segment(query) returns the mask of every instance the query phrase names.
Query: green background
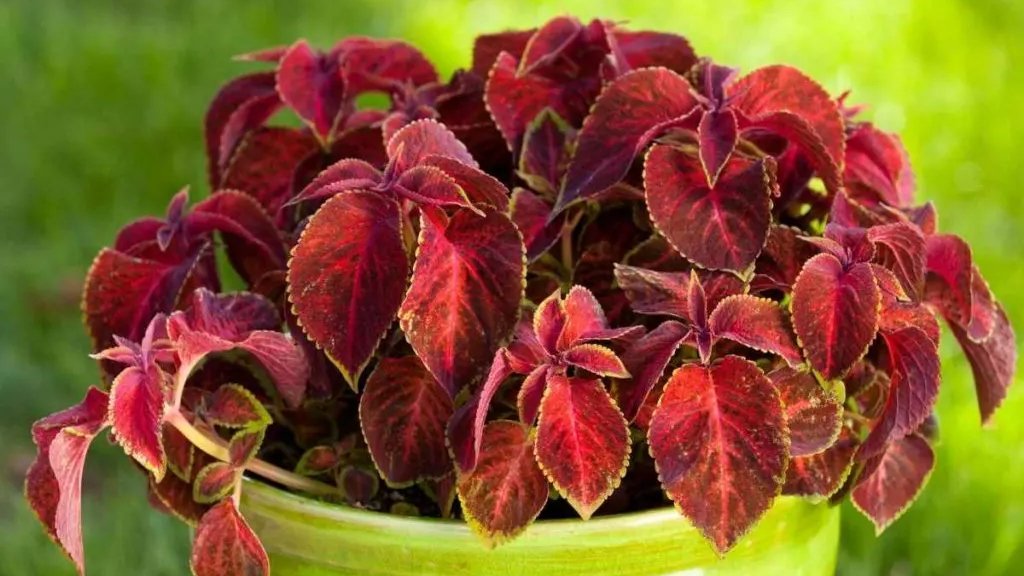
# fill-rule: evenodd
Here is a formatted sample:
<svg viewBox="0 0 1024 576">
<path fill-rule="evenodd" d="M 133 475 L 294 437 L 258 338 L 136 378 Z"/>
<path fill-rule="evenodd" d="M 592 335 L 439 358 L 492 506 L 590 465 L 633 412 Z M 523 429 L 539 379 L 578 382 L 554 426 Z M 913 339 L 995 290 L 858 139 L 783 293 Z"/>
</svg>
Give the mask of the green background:
<svg viewBox="0 0 1024 576">
<path fill-rule="evenodd" d="M 780 61 L 802 67 L 833 91 L 854 90 L 850 101 L 871 104 L 866 114 L 886 129 L 902 132 L 917 171 L 920 197 L 937 202 L 942 229 L 961 234 L 972 243 L 976 259 L 1019 330 L 1024 332 L 1024 204 L 1021 200 L 1024 81 L 1018 64 L 1024 60 L 1024 3 L 1008 0 L 883 0 L 875 2 L 662 2 L 561 0 L 556 2 L 434 0 L 386 2 L 296 1 L 219 3 L 214 1 L 8 0 L 0 3 L 0 437 L 0 575 L 58 575 L 74 573 L 21 501 L 21 478 L 34 453 L 27 433 L 32 420 L 77 401 L 96 377 L 77 309 L 81 278 L 95 253 L 132 217 L 162 211 L 168 197 L 186 183 L 205 195 L 201 125 L 206 103 L 221 83 L 251 66 L 230 61 L 231 55 L 304 37 L 324 47 L 345 34 L 403 37 L 422 47 L 444 73 L 468 62 L 472 37 L 479 32 L 536 25 L 561 12 L 631 21 L 632 25 L 686 34 L 700 54 L 746 69 Z M 944 383 L 939 410 L 942 432 L 937 468 L 925 493 L 905 516 L 876 541 L 869 523 L 848 506 L 844 511 L 840 572 L 844 574 L 1005 574 L 1024 566 L 1024 392 L 1018 381 L 991 427 L 981 430 L 968 368 L 948 333 L 942 345 Z M 85 476 L 86 557 L 92 574 L 187 574 L 188 533 L 184 527 L 147 509 L 142 482 L 118 448 L 96 442 Z"/>
</svg>

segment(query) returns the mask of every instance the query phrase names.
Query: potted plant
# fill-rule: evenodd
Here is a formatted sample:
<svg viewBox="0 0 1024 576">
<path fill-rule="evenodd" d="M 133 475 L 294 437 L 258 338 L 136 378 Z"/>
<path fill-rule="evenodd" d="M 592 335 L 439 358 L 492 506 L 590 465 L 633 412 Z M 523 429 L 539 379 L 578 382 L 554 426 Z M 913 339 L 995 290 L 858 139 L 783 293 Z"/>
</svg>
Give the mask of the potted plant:
<svg viewBox="0 0 1024 576">
<path fill-rule="evenodd" d="M 190 206 L 187 189 L 172 197 L 165 216 L 132 221 L 95 259 L 85 282 L 82 307 L 104 383 L 89 388 L 81 403 L 36 422 L 32 432 L 39 454 L 27 473 L 26 496 L 49 534 L 84 573 L 80 510 L 81 475 L 89 443 L 107 429 L 147 478 L 151 505 L 194 526 L 194 574 L 317 574 L 665 573 L 686 570 L 823 574 L 832 571 L 838 539 L 838 502 L 849 497 L 880 533 L 914 501 L 932 470 L 940 370 L 938 317 L 943 317 L 973 367 L 982 420 L 987 422 L 1006 394 L 1017 359 L 1013 332 L 961 239 L 938 231 L 934 206 L 914 203 L 914 175 L 898 138 L 856 118 L 857 110 L 791 66 L 770 66 L 744 74 L 697 56 L 681 36 L 560 17 L 537 29 L 480 36 L 470 66 L 443 82 L 425 56 L 407 43 L 348 37 L 324 53 L 303 42 L 241 56 L 264 66 L 229 82 L 215 97 L 204 120 L 211 195 Z M 302 120 L 301 126 L 276 121 L 282 110 Z M 377 92 L 388 97 L 384 108 L 367 104 Z"/>
</svg>

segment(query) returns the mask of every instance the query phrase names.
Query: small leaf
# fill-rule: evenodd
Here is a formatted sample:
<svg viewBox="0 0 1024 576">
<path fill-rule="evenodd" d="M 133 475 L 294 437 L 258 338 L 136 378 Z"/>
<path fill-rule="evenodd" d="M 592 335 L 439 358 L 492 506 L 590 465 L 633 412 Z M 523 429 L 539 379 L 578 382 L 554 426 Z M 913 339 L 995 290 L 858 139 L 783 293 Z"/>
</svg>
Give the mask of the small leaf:
<svg viewBox="0 0 1024 576">
<path fill-rule="evenodd" d="M 738 129 L 735 114 L 729 110 L 708 110 L 702 117 L 698 127 L 699 147 L 700 160 L 706 176 L 708 184 L 713 187 L 737 143 L 738 139 Z"/>
<path fill-rule="evenodd" d="M 629 378 L 629 373 L 615 352 L 607 347 L 595 344 L 577 344 L 562 353 L 562 360 L 568 364 L 588 371 L 598 376 L 608 376 L 618 378 Z"/>
<path fill-rule="evenodd" d="M 501 182 L 485 172 L 454 158 L 438 155 L 431 155 L 421 159 L 421 165 L 436 167 L 440 169 L 460 186 L 472 202 L 477 205 L 488 206 L 502 212 L 507 212 L 509 203 L 509 191 Z"/>
<path fill-rule="evenodd" d="M 509 421 L 498 421 L 488 424 L 484 431 L 480 460 L 472 472 L 459 476 L 457 490 L 462 509 L 470 528 L 492 546 L 511 539 L 521 533 L 540 513 L 548 499 L 548 482 L 534 458 L 534 443 L 524 425 Z"/>
<path fill-rule="evenodd" d="M 826 379 L 834 379 L 842 375 L 865 354 L 876 335 L 881 297 L 870 265 L 862 263 L 855 264 L 846 269 L 840 261 L 830 254 L 820 254 L 807 261 L 793 288 L 792 312 L 794 329 L 812 367 L 821 372 Z"/>
<path fill-rule="evenodd" d="M 522 423 L 528 426 L 533 426 L 540 408 L 540 404 L 543 398 L 546 388 L 548 375 L 552 369 L 546 362 L 538 366 L 528 374 L 522 383 L 517 398 L 517 409 Z"/>
<path fill-rule="evenodd" d="M 852 493 L 852 500 L 856 508 L 864 514 L 875 526 L 876 535 L 881 533 L 898 518 L 913 502 L 927 483 L 934 465 L 934 453 L 927 441 L 917 434 L 911 434 L 888 445 L 884 452 L 871 459 L 866 465 Z"/>
<path fill-rule="evenodd" d="M 854 465 L 854 458 L 858 445 L 856 439 L 845 430 L 834 444 L 822 452 L 813 455 L 793 457 L 786 473 L 786 482 L 783 488 L 783 494 L 806 497 L 816 501 L 832 497 L 843 487 Z"/>
<path fill-rule="evenodd" d="M 624 418 L 599 379 L 570 378 L 559 374 L 549 374 L 547 388 L 541 403 L 535 451 L 537 461 L 560 494 L 568 501 L 584 520 L 588 519 L 618 486 L 625 472 L 630 452 L 629 430 Z"/>
<path fill-rule="evenodd" d="M 665 369 L 688 333 L 688 329 L 681 323 L 668 320 L 637 340 L 628 347 L 622 357 L 623 364 L 632 376 L 630 379 L 618 382 L 616 387 L 619 403 L 627 420 L 632 423 L 636 418 L 651 392 L 662 378 Z"/>
<path fill-rule="evenodd" d="M 424 220 L 415 267 L 409 289 L 399 312 L 400 321 L 407 340 L 429 370 L 452 396 L 479 377 L 480 367 L 491 358 L 514 329 L 524 291 L 524 249 L 521 238 L 513 223 L 503 214 L 489 210 L 483 218 L 465 210 L 456 213 L 443 231 L 429 220 Z"/>
<path fill-rule="evenodd" d="M 323 348 L 351 385 L 355 386 L 362 371 L 397 314 L 405 290 L 408 262 L 402 238 L 398 204 L 375 193 L 354 191 L 329 199 L 310 220 L 293 252 L 288 268 L 289 296 L 296 314 L 309 337 Z"/>
<path fill-rule="evenodd" d="M 231 465 L 240 468 L 245 466 L 256 457 L 262 445 L 266 432 L 266 428 L 249 428 L 239 430 L 233 434 L 228 444 L 229 458 Z"/>
<path fill-rule="evenodd" d="M 321 172 L 294 198 L 288 203 L 295 204 L 308 201 L 323 200 L 345 191 L 375 189 L 383 183 L 383 174 L 367 161 L 357 159 L 346 158 L 332 164 Z"/>
<path fill-rule="evenodd" d="M 196 526 L 204 513 L 208 510 L 208 505 L 200 504 L 193 499 L 193 485 L 191 480 L 185 481 L 173 474 L 165 475 L 161 482 L 156 482 L 152 476 L 148 477 L 148 487 L 151 504 L 155 507 L 192 527 Z"/>
<path fill-rule="evenodd" d="M 606 339 L 605 334 L 608 330 L 608 321 L 600 304 L 589 289 L 576 285 L 570 289 L 562 304 L 565 311 L 565 323 L 558 338 L 556 346 L 557 350 L 564 351 L 578 342 L 593 339 Z"/>
<path fill-rule="evenodd" d="M 239 513 L 232 499 L 225 499 L 204 514 L 195 532 L 190 563 L 191 570 L 195 576 L 223 576 L 227 575 L 270 576 L 270 566 L 266 551 L 256 535 Z"/>
<path fill-rule="evenodd" d="M 727 356 L 713 366 L 686 364 L 672 375 L 651 420 L 648 438 L 662 486 L 684 515 L 689 518 L 720 554 L 724 554 L 766 513 L 781 488 L 788 459 L 786 425 L 778 392 L 759 368 L 751 362 L 736 356 Z"/>
<path fill-rule="evenodd" d="M 333 446 L 327 446 L 321 445 L 309 449 L 303 454 L 295 468 L 295 473 L 304 476 L 314 476 L 326 473 L 338 466 L 341 462 L 340 456 Z"/>
<path fill-rule="evenodd" d="M 163 437 L 162 441 L 167 457 L 167 465 L 169 470 L 182 481 L 189 482 L 192 476 L 195 459 L 195 449 L 193 445 L 178 429 L 171 425 L 164 424 L 162 430 Z"/>
<path fill-rule="evenodd" d="M 404 172 L 398 180 L 395 189 L 400 195 L 420 205 L 461 207 L 477 211 L 463 189 L 451 178 L 438 168 L 427 166 L 416 166 Z"/>
<path fill-rule="evenodd" d="M 401 358 L 384 358 L 368 379 L 359 404 L 359 421 L 374 463 L 390 486 L 404 486 L 424 478 L 440 478 L 452 467 L 445 443 L 445 428 L 454 411 L 451 397 L 426 369 L 416 356 L 409 356 Z"/>
<path fill-rule="evenodd" d="M 145 369 L 134 367 L 127 368 L 118 375 L 111 386 L 110 399 L 110 413 L 113 434 L 126 453 L 137 461 L 159 481 L 166 471 L 167 461 L 161 434 L 166 396 L 169 386 L 170 377 L 154 364 Z"/>
<path fill-rule="evenodd" d="M 789 321 L 780 306 L 772 300 L 746 295 L 735 295 L 723 299 L 712 313 L 707 323 L 715 337 L 727 339 L 753 349 L 779 355 L 791 366 L 798 366 L 804 362 L 798 346 L 793 336 Z"/>
<path fill-rule="evenodd" d="M 625 176 L 634 160 L 660 131 L 694 110 L 698 103 L 686 79 L 666 68 L 646 68 L 624 74 L 606 87 L 596 101 L 579 134 L 576 152 L 567 172 L 555 209 L 556 214 L 578 199 L 586 199 L 617 183 Z"/>
<path fill-rule="evenodd" d="M 346 501 L 353 506 L 367 506 L 378 493 L 380 482 L 375 471 L 357 466 L 348 465 L 340 469 L 337 475 L 337 483 Z"/>
<path fill-rule="evenodd" d="M 633 310 L 639 314 L 668 315 L 690 321 L 686 296 L 688 292 L 690 275 L 688 272 L 661 272 L 615 263 L 615 277 L 620 287 L 624 290 Z"/>
<path fill-rule="evenodd" d="M 665 145 L 654 145 L 647 156 L 644 175 L 645 194 L 651 218 L 657 228 L 683 256 L 701 267 L 741 272 L 752 264 L 766 242 L 771 220 L 771 196 L 774 192 L 774 163 L 770 160 L 750 161 L 738 156 L 729 159 L 714 186 L 709 186 L 699 160 L 678 149 Z"/>
<path fill-rule="evenodd" d="M 820 453 L 834 444 L 840 433 L 843 423 L 843 407 L 839 398 L 831 391 L 825 389 L 811 373 L 784 367 L 771 372 L 768 376 L 778 390 L 784 406 L 784 411 L 790 436 L 790 455 L 794 457 L 808 456 Z"/>
<path fill-rule="evenodd" d="M 447 428 L 447 437 L 452 450 L 454 460 L 460 472 L 469 473 L 476 465 L 480 450 L 485 423 L 492 399 L 505 379 L 512 374 L 506 349 L 501 349 L 495 354 L 486 379 L 478 391 L 461 407 L 452 415 Z"/>
<path fill-rule="evenodd" d="M 213 504 L 227 497 L 234 488 L 239 478 L 239 469 L 230 464 L 222 462 L 213 462 L 202 468 L 197 474 L 193 486 L 193 499 L 200 504 Z"/>
<path fill-rule="evenodd" d="M 567 165 L 570 149 L 569 145 L 573 134 L 572 128 L 553 109 L 545 108 L 527 127 L 522 146 L 517 172 L 534 190 L 545 195 L 553 194 L 557 192 Z"/>
</svg>

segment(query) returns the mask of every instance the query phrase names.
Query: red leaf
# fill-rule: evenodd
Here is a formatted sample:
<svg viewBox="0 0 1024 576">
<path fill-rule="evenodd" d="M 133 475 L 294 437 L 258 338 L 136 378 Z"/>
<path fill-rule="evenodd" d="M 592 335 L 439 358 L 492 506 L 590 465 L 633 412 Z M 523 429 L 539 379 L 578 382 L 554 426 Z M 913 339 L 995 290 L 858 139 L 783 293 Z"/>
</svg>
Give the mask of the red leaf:
<svg viewBox="0 0 1024 576">
<path fill-rule="evenodd" d="M 856 200 L 870 204 L 882 202 L 895 207 L 909 206 L 913 202 L 914 184 L 914 177 L 902 145 L 896 136 L 882 132 L 869 123 L 860 123 L 847 139 L 846 146 L 844 178 L 845 189 Z"/>
<path fill-rule="evenodd" d="M 491 358 L 515 327 L 524 290 L 524 248 L 518 231 L 505 214 L 488 210 L 485 218 L 466 211 L 456 212 L 443 232 L 430 220 L 424 220 L 412 280 L 399 314 L 401 325 L 408 341 L 429 370 L 452 396 L 477 378 L 481 365 Z M 322 314 L 323 307 L 313 309 Z M 381 289 L 375 287 L 375 298 Z"/>
<path fill-rule="evenodd" d="M 269 214 L 276 214 L 281 206 L 291 198 L 293 177 L 300 164 L 319 149 L 316 141 L 308 132 L 284 127 L 262 127 L 250 133 L 239 146 L 224 173 L 220 188 L 239 190 L 255 198 Z"/>
<path fill-rule="evenodd" d="M 562 233 L 565 220 L 564 214 L 551 219 L 551 213 L 552 207 L 543 199 L 529 190 L 522 188 L 516 188 L 512 193 L 511 218 L 523 236 L 527 251 L 527 256 L 530 261 L 535 260 L 554 245 Z"/>
<path fill-rule="evenodd" d="M 964 353 L 971 365 L 982 422 L 987 423 L 1005 398 L 1008 388 L 1013 381 L 1017 360 L 1017 350 L 1014 332 L 1004 309 L 997 304 L 994 329 L 989 338 L 980 343 L 972 341 L 962 328 L 951 322 L 950 328 L 963 349 Z"/>
<path fill-rule="evenodd" d="M 881 297 L 870 265 L 862 263 L 852 265 L 847 269 L 831 254 L 819 254 L 806 262 L 794 286 L 792 304 L 794 329 L 812 367 L 821 372 L 826 379 L 835 379 L 843 374 L 866 353 L 876 334 Z"/>
<path fill-rule="evenodd" d="M 934 465 L 934 453 L 926 440 L 917 434 L 911 434 L 889 445 L 883 453 L 870 460 L 866 465 L 852 493 L 853 504 L 875 525 L 876 535 L 880 534 L 900 516 L 910 506 L 927 483 Z"/>
<path fill-rule="evenodd" d="M 535 460 L 533 440 L 526 427 L 518 423 L 507 421 L 497 421 L 489 424 L 484 431 L 480 461 L 471 473 L 460 475 L 457 486 L 458 494 L 467 523 L 492 546 L 514 538 L 526 528 L 540 513 L 548 499 L 548 482 Z"/>
<path fill-rule="evenodd" d="M 382 182 L 384 176 L 373 165 L 363 160 L 348 158 L 332 164 L 317 175 L 290 203 L 295 204 L 302 202 L 325 199 L 341 192 L 361 189 L 365 190 L 378 188 Z"/>
<path fill-rule="evenodd" d="M 879 320 L 879 331 L 893 332 L 903 328 L 912 326 L 923 330 L 934 343 L 939 344 L 940 330 L 939 324 L 932 309 L 922 303 L 913 301 L 905 292 L 899 280 L 893 272 L 873 263 L 872 267 L 882 298 L 881 310 Z"/>
<path fill-rule="evenodd" d="M 906 293 L 917 301 L 924 285 L 926 250 L 925 237 L 917 226 L 907 222 L 897 222 L 897 223 L 875 226 L 868 229 L 868 236 L 875 245 L 875 256 L 874 261 L 895 273 Z"/>
<path fill-rule="evenodd" d="M 249 428 L 236 431 L 232 436 L 228 444 L 229 462 L 232 466 L 240 468 L 245 466 L 256 457 L 261 447 L 266 434 L 266 427 L 259 427 L 257 428 Z"/>
<path fill-rule="evenodd" d="M 484 172 L 457 159 L 445 156 L 431 155 L 422 159 L 422 165 L 433 166 L 441 169 L 461 187 L 473 203 L 477 205 L 489 206 L 501 212 L 507 212 L 509 203 L 509 192 L 501 182 Z"/>
<path fill-rule="evenodd" d="M 165 423 L 162 428 L 162 443 L 166 452 L 168 469 L 180 479 L 186 482 L 191 481 L 195 459 L 195 449 L 193 445 L 178 429 L 171 425 Z"/>
<path fill-rule="evenodd" d="M 223 384 L 206 399 L 202 408 L 202 414 L 205 420 L 211 424 L 228 428 L 261 429 L 267 427 L 272 423 L 272 419 L 268 411 L 252 392 L 237 384 Z"/>
<path fill-rule="evenodd" d="M 375 193 L 356 191 L 330 198 L 309 222 L 293 252 L 288 271 L 288 284 L 293 308 L 308 336 L 323 348 L 351 385 L 355 386 L 361 372 L 394 319 L 401 304 L 408 272 L 408 262 L 402 238 L 398 204 Z"/>
<path fill-rule="evenodd" d="M 326 473 L 332 470 L 341 464 L 342 460 L 338 452 L 334 446 L 324 446 L 322 445 L 311 448 L 304 453 L 295 467 L 295 473 L 305 476 L 314 476 Z"/>
<path fill-rule="evenodd" d="M 630 441 L 627 423 L 600 381 L 596 379 L 570 378 L 560 374 L 551 374 L 548 378 L 548 386 L 541 404 L 535 451 L 538 463 L 559 492 L 586 521 L 591 516 L 619 484 L 628 464 L 630 449 Z"/>
<path fill-rule="evenodd" d="M 784 367 L 771 372 L 768 376 L 779 391 L 782 401 L 790 438 L 790 455 L 794 457 L 808 456 L 820 453 L 832 446 L 839 436 L 843 422 L 843 408 L 842 403 L 835 393 L 824 388 L 811 373 Z"/>
<path fill-rule="evenodd" d="M 378 91 L 389 92 L 405 84 L 419 86 L 437 81 L 437 73 L 433 66 L 417 48 L 403 41 L 397 40 L 385 40 L 362 37 L 348 37 L 339 42 L 331 49 L 331 54 L 336 56 L 342 64 L 342 70 L 346 86 L 346 96 L 351 98 L 366 91 Z"/>
<path fill-rule="evenodd" d="M 161 434 L 166 397 L 169 391 L 170 377 L 154 364 L 144 368 L 134 367 L 125 368 L 112 382 L 110 394 L 110 415 L 113 434 L 126 453 L 152 473 L 157 481 L 161 480 L 166 470 L 167 461 Z"/>
<path fill-rule="evenodd" d="M 460 186 L 440 169 L 428 166 L 417 166 L 403 173 L 394 189 L 402 196 L 422 206 L 447 206 L 462 207 L 479 213 Z"/>
<path fill-rule="evenodd" d="M 189 481 L 182 480 L 173 474 L 165 475 L 161 482 L 156 482 L 150 475 L 148 479 L 148 487 L 151 504 L 159 510 L 172 516 L 193 527 L 197 525 L 202 516 L 209 507 L 196 502 L 193 497 L 193 484 Z"/>
<path fill-rule="evenodd" d="M 548 375 L 552 369 L 546 362 L 532 370 L 522 382 L 517 398 L 517 409 L 522 423 L 530 426 L 534 425 L 546 388 Z"/>
<path fill-rule="evenodd" d="M 887 399 L 881 415 L 861 447 L 858 457 L 862 459 L 881 453 L 888 444 L 915 431 L 933 411 L 938 394 L 940 379 L 940 362 L 935 343 L 919 328 L 909 327 L 893 332 L 881 332 L 888 351 L 890 384 Z"/>
<path fill-rule="evenodd" d="M 578 344 L 564 351 L 561 356 L 563 361 L 570 365 L 586 370 L 598 376 L 608 376 L 618 378 L 628 378 L 630 374 L 614 351 L 604 346 L 593 344 Z"/>
<path fill-rule="evenodd" d="M 237 191 L 223 190 L 196 204 L 188 218 L 190 228 L 211 232 L 215 230 L 221 233 L 225 243 L 227 255 L 233 266 L 251 287 L 257 285 L 266 274 L 284 269 L 287 259 L 287 253 L 281 236 L 270 217 L 252 197 Z"/>
<path fill-rule="evenodd" d="M 86 452 L 92 440 L 107 424 L 108 395 L 96 387 L 90 387 L 80 404 L 38 420 L 32 427 L 32 438 L 37 447 L 37 455 L 27 472 L 24 487 L 26 499 L 52 540 L 57 543 L 74 563 L 80 573 L 84 573 L 84 554 L 81 531 L 81 482 Z"/>
<path fill-rule="evenodd" d="M 191 294 L 191 302 L 185 313 L 186 320 L 193 329 L 209 333 L 230 340 L 241 340 L 254 330 L 274 330 L 280 327 L 281 321 L 275 304 L 259 294 L 243 292 L 231 293 L 215 293 L 202 287 Z"/>
<path fill-rule="evenodd" d="M 738 141 L 738 129 L 735 114 L 729 110 L 720 111 L 712 110 L 706 112 L 701 119 L 698 127 L 699 151 L 700 160 L 709 185 L 713 187 Z"/>
<path fill-rule="evenodd" d="M 239 513 L 231 498 L 222 501 L 204 514 L 195 532 L 190 563 L 190 567 L 195 576 L 223 576 L 227 575 L 270 576 L 270 566 L 266 551 L 256 535 Z"/>
<path fill-rule="evenodd" d="M 277 88 L 282 100 L 297 113 L 300 118 L 314 130 L 322 141 L 326 141 L 336 125 L 342 112 L 346 87 L 340 72 L 338 58 L 315 52 L 305 40 L 299 40 L 284 53 L 279 62 L 276 76 Z"/>
<path fill-rule="evenodd" d="M 843 487 L 853 467 L 855 454 L 858 446 L 856 439 L 844 429 L 842 435 L 832 446 L 817 454 L 792 458 L 786 473 L 786 482 L 783 488 L 783 494 L 802 496 L 818 500 L 832 497 Z"/>
<path fill-rule="evenodd" d="M 665 369 L 688 332 L 687 328 L 679 322 L 667 321 L 637 340 L 628 347 L 622 357 L 622 362 L 633 378 L 617 383 L 618 401 L 628 422 L 632 422 L 636 419 L 641 408 L 656 385 L 661 379 Z"/>
<path fill-rule="evenodd" d="M 970 246 L 960 237 L 949 234 L 937 234 L 927 237 L 927 256 L 926 299 L 939 309 L 941 313 L 953 322 L 962 326 L 969 326 L 972 315 L 972 260 Z"/>
<path fill-rule="evenodd" d="M 362 430 L 374 462 L 389 486 L 405 486 L 423 478 L 440 478 L 452 468 L 445 443 L 445 427 L 453 413 L 452 399 L 414 355 L 398 359 L 384 358 L 368 379 L 359 403 L 359 417 Z"/>
<path fill-rule="evenodd" d="M 630 306 L 636 313 L 656 315 L 670 315 L 681 319 L 690 320 L 686 298 L 688 291 L 690 274 L 681 272 L 661 272 L 615 263 L 615 276 L 630 302 Z"/>
<path fill-rule="evenodd" d="M 193 499 L 200 504 L 213 504 L 227 497 L 232 491 L 239 478 L 239 470 L 229 464 L 222 462 L 214 462 L 202 468 L 197 474 L 193 486 Z"/>
<path fill-rule="evenodd" d="M 520 155 L 517 173 L 534 190 L 546 195 L 553 195 L 557 192 L 567 165 L 573 136 L 573 129 L 552 109 L 546 108 L 531 121 L 526 130 Z"/>
<path fill-rule="evenodd" d="M 646 68 L 625 74 L 607 86 L 597 99 L 579 134 L 576 152 L 569 168 L 555 208 L 556 214 L 578 199 L 586 199 L 619 182 L 627 173 L 633 161 L 655 136 L 674 121 L 679 121 L 698 106 L 688 81 L 681 76 L 665 68 Z"/>
<path fill-rule="evenodd" d="M 485 78 L 501 52 L 507 52 L 516 59 L 520 58 L 528 43 L 535 33 L 536 29 L 512 30 L 489 34 L 483 34 L 476 37 L 473 48 L 472 67 L 472 73 Z"/>
<path fill-rule="evenodd" d="M 221 180 L 221 175 L 239 142 L 252 130 L 263 124 L 281 105 L 275 86 L 275 75 L 271 72 L 261 72 L 237 77 L 222 87 L 210 104 L 204 120 L 204 132 L 209 179 L 212 187 L 217 187 Z"/>
<path fill-rule="evenodd" d="M 687 39 L 676 34 L 648 31 L 630 31 L 609 27 L 608 35 L 609 43 L 613 45 L 612 53 L 616 59 L 621 74 L 635 69 L 659 66 L 667 68 L 679 74 L 686 74 L 698 61 Z"/>
<path fill-rule="evenodd" d="M 401 174 L 414 167 L 420 165 L 427 156 L 440 156 L 453 159 L 476 169 L 477 164 L 466 147 L 446 126 L 432 119 L 425 119 L 412 122 L 397 132 L 387 143 L 388 156 L 394 165 L 393 169 L 397 174 Z"/>
<path fill-rule="evenodd" d="M 727 356 L 711 367 L 689 364 L 678 369 L 669 380 L 650 424 L 648 439 L 662 485 L 672 500 L 722 555 L 730 549 L 770 507 L 782 484 L 788 458 L 786 430 L 782 405 L 774 386 L 755 364 L 736 356 Z"/>
<path fill-rule="evenodd" d="M 655 145 L 647 155 L 644 177 L 646 198 L 653 223 L 683 256 L 702 267 L 740 272 L 752 264 L 766 242 L 771 220 L 771 195 L 774 191 L 774 164 L 770 159 L 754 162 L 735 156 L 728 160 L 715 186 L 710 187 L 698 160 L 682 151 L 666 145 Z"/>
<path fill-rule="evenodd" d="M 564 351 L 581 341 L 600 339 L 607 339 L 609 330 L 607 320 L 599 302 L 587 288 L 580 286 L 572 286 L 562 303 L 565 313 L 565 323 L 558 338 L 556 347 L 558 351 Z"/>
<path fill-rule="evenodd" d="M 492 400 L 500 386 L 511 373 L 508 356 L 504 348 L 495 354 L 485 382 L 473 397 L 455 412 L 448 423 L 447 434 L 454 458 L 459 470 L 464 473 L 472 471 L 476 465 L 481 448 L 481 444 L 488 411 Z"/>
<path fill-rule="evenodd" d="M 804 362 L 783 309 L 773 300 L 746 295 L 734 295 L 723 299 L 713 311 L 708 321 L 708 325 L 716 339 L 727 339 L 753 349 L 779 355 L 791 366 L 798 366 Z"/>
<path fill-rule="evenodd" d="M 547 355 L 552 355 L 558 353 L 558 340 L 564 329 L 566 322 L 566 316 L 565 307 L 561 297 L 561 291 L 559 288 L 539 304 L 533 316 L 533 330 L 538 341 Z"/>
<path fill-rule="evenodd" d="M 818 253 L 814 247 L 799 238 L 802 231 L 792 227 L 773 224 L 770 230 L 767 242 L 758 258 L 755 270 L 756 275 L 753 282 L 752 291 L 756 288 L 788 290 L 795 282 L 805 262 Z M 762 277 L 768 282 L 758 281 L 758 276 Z"/>
</svg>

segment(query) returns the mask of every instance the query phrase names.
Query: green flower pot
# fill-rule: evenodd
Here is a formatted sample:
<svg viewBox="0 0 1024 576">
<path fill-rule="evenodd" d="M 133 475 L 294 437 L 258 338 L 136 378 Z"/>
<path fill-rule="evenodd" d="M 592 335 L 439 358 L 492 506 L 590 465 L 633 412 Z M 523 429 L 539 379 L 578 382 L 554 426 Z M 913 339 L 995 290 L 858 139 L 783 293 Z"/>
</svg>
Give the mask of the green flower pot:
<svg viewBox="0 0 1024 576">
<path fill-rule="evenodd" d="M 773 508 L 724 559 L 719 559 L 695 528 L 671 508 L 587 520 L 538 521 L 514 541 L 490 550 L 461 522 L 424 518 L 410 518 L 328 504 L 301 497 L 255 482 L 247 482 L 242 496 L 242 512 L 267 547 L 274 576 L 495 575 L 581 575 L 740 574 L 833 575 L 839 539 L 839 509 L 790 497 L 779 498 Z"/>
</svg>

